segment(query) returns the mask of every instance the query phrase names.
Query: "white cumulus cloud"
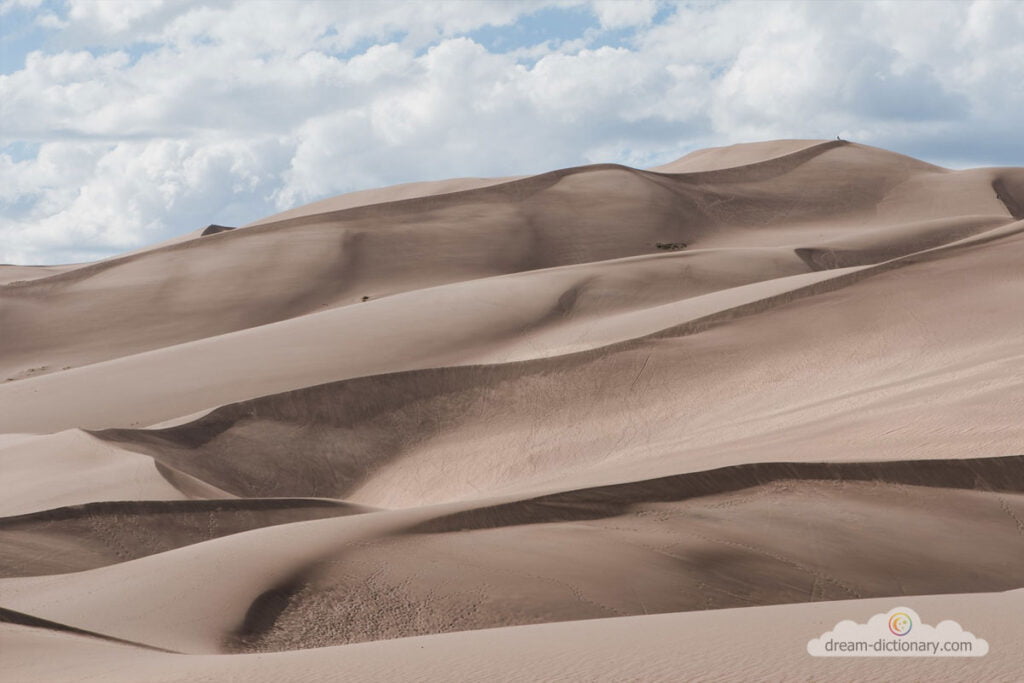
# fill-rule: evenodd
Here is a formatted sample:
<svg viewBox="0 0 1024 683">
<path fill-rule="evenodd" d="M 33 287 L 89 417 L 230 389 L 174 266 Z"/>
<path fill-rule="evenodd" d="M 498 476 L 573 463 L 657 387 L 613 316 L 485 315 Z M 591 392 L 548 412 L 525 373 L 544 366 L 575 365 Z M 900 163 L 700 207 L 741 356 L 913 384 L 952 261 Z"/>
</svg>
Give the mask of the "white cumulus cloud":
<svg viewBox="0 0 1024 683">
<path fill-rule="evenodd" d="M 556 0 L 423 2 L 291 2 L 175 0 L 18 2 L 0 4 L 13 41 L 25 54 L 0 80 L 0 261 L 34 263 L 93 258 L 160 240 L 211 223 L 238 224 L 324 196 L 386 184 L 458 176 L 513 175 L 593 162 L 661 164 L 699 147 L 775 137 L 844 137 L 949 164 L 1024 164 L 1024 140 L 1017 114 L 1024 108 L 1024 61 L 1024 2 L 747 2 L 699 3 Z"/>
</svg>

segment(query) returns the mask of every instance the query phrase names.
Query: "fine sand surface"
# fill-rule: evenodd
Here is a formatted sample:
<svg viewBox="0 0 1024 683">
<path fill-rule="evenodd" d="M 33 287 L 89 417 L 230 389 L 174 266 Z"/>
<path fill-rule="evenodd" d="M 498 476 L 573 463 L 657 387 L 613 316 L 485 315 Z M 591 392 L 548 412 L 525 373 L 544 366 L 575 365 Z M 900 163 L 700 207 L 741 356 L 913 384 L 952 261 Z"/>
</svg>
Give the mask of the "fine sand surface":
<svg viewBox="0 0 1024 683">
<path fill-rule="evenodd" d="M 1024 665 L 1024 344 L 1024 167 L 951 170 L 848 141 L 782 140 L 702 150 L 654 170 L 600 164 L 517 178 L 448 180 L 364 191 L 316 202 L 233 230 L 213 225 L 151 247 L 91 264 L 32 267 L 0 265 L 0 674 L 17 681 L 376 680 L 1017 680 Z M 846 618 L 859 622 L 902 604 L 931 624 L 952 618 L 991 646 L 982 658 L 813 658 L 805 645 Z"/>
<path fill-rule="evenodd" d="M 1019 633 L 1024 591 L 1001 592 L 811 603 L 574 621 L 439 634 L 298 651 L 241 655 L 176 655 L 49 628 L 35 628 L 0 622 L 0 642 L 10 645 L 9 665 L 28 679 L 64 683 L 110 683 L 210 681 L 252 681 L 256 682 L 357 680 L 449 682 L 454 681 L 848 681 L 886 683 L 894 680 L 1015 682 L 1020 679 Z M 896 604 L 913 608 L 930 624 L 949 618 L 986 636 L 991 654 L 972 658 L 812 658 L 805 653 L 806 643 L 847 618 L 864 624 L 872 615 L 885 612 Z"/>
</svg>

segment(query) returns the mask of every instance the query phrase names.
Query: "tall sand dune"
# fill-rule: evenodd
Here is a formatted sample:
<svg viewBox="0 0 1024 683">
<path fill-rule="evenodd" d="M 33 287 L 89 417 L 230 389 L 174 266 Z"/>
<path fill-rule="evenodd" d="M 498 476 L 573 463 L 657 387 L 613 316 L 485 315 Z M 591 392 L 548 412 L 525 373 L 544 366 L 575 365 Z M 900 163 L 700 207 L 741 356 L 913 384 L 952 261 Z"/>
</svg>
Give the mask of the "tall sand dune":
<svg viewBox="0 0 1024 683">
<path fill-rule="evenodd" d="M 702 150 L 651 170 L 600 163 L 526 177 L 432 181 L 330 197 L 241 227 L 211 226 L 95 264 L 0 266 L 0 588 L 0 656 L 4 673 L 19 681 L 357 680 L 826 680 L 943 679 L 1013 681 L 1019 671 L 1024 553 L 1024 168 L 945 169 L 902 155 L 845 141 L 781 140 Z M 806 644 L 843 619 L 863 620 L 900 604 L 933 623 L 952 618 L 991 645 L 982 658 L 819 659 L 807 655 Z"/>
</svg>

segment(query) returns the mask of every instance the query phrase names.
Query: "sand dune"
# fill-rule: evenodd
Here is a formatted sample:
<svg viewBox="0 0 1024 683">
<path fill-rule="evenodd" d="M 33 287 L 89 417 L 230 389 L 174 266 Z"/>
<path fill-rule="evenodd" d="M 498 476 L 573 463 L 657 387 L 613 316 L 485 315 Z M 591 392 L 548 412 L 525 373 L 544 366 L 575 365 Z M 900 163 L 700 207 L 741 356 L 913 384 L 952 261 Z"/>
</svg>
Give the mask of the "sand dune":
<svg viewBox="0 0 1024 683">
<path fill-rule="evenodd" d="M 0 285 L 5 285 L 14 282 L 22 282 L 47 277 L 67 271 L 77 267 L 76 265 L 34 266 L 25 266 L 6 264 L 0 264 Z"/>
<path fill-rule="evenodd" d="M 29 436 L 0 441 L 0 486 L 5 494 L 0 500 L 0 515 L 17 515 L 71 505 L 107 500 L 172 500 L 186 497 L 181 486 L 174 486 L 158 471 L 152 459 L 104 443 L 79 430 L 68 430 L 53 435 Z M 214 487 L 195 481 L 194 492 L 198 495 L 216 495 Z"/>
<path fill-rule="evenodd" d="M 786 246 L 795 240 L 861 231 L 864 222 L 922 220 L 969 215 L 1007 215 L 1006 207 L 993 193 L 994 172 L 945 172 L 905 157 L 855 145 L 827 142 L 745 167 L 683 174 L 658 174 L 609 165 L 575 168 L 469 190 L 302 216 L 181 242 L 46 277 L 4 286 L 0 293 L 8 332 L 0 342 L 0 376 L 15 379 L 30 371 L 50 372 L 268 323 L 319 310 L 428 286 L 498 274 L 657 252 L 656 244 L 684 243 L 690 246 Z M 923 194 L 919 185 L 953 184 L 961 191 Z"/>
<path fill-rule="evenodd" d="M 487 501 L 369 514 L 265 528 L 90 571 L 4 581 L 6 607 L 78 628 L 184 652 L 294 649 L 517 624 L 793 602 L 1013 588 L 1024 553 L 1020 540 L 1024 503 L 1021 457 L 845 465 L 758 465 L 554 494 L 527 500 Z M 282 551 L 269 558 L 266 547 Z"/>
<path fill-rule="evenodd" d="M 464 364 L 483 352 L 531 357 L 549 355 L 552 351 L 534 339 L 542 329 L 584 330 L 590 347 L 630 338 L 634 334 L 599 335 L 592 328 L 605 316 L 644 309 L 736 286 L 808 272 L 811 268 L 789 249 L 683 251 L 554 268 L 456 283 L 330 309 L 274 323 L 40 377 L 35 382 L 10 382 L 0 387 L 14 408 L 0 418 L 0 428 L 18 431 L 49 431 L 76 426 L 93 428 L 146 425 L 220 404 L 333 380 L 417 368 Z M 116 389 L 86 404 L 76 399 L 85 387 L 99 384 Z M 164 397 L 159 403 L 144 400 L 149 386 L 160 386 Z M 652 330 L 672 325 L 674 318 L 661 315 Z M 451 325 L 437 326 L 437 309 L 444 309 Z M 195 376 L 208 378 L 202 392 L 196 392 Z"/>
<path fill-rule="evenodd" d="M 100 567 L 255 528 L 325 517 L 360 513 L 370 509 L 331 500 L 301 499 L 248 499 L 241 500 L 153 501 L 100 502 L 60 508 L 0 519 L 0 576 L 8 577 L 65 573 Z"/>
<path fill-rule="evenodd" d="M 1022 357 L 1013 352 L 1024 329 L 1024 318 L 1003 315 L 999 309 L 966 310 L 969 299 L 1004 296 L 1001 290 L 1018 279 L 1024 234 L 1018 233 L 926 261 L 885 271 L 830 292 L 780 300 L 655 335 L 586 352 L 497 365 L 440 368 L 359 378 L 227 405 L 191 423 L 163 430 L 97 432 L 119 447 L 138 450 L 237 495 L 342 496 L 377 506 L 417 505 L 521 486 L 539 478 L 595 476 L 597 466 L 626 466 L 634 476 L 766 459 L 819 458 L 818 434 L 828 428 L 838 441 L 830 447 L 848 459 L 962 457 L 964 447 L 985 447 L 995 453 L 1016 453 L 1022 436 L 1014 404 L 1003 399 L 1020 384 Z M 932 295 L 934 288 L 980 258 L 987 270 L 970 269 L 977 279 L 962 277 L 958 291 L 940 300 Z M 837 353 L 849 360 L 842 378 L 820 372 Z M 286 443 L 310 455 L 303 459 L 281 459 L 277 454 Z M 587 396 L 585 413 L 565 396 Z M 841 302 L 857 296 L 857 319 Z M 947 315 L 951 306 L 965 309 L 958 319 Z M 882 442 L 875 430 L 893 433 Z"/>
<path fill-rule="evenodd" d="M 1008 681 L 1019 667 L 1020 624 L 994 607 L 1019 603 L 1024 561 L 1024 352 L 1024 168 L 953 170 L 845 141 L 782 140 L 698 151 L 648 171 L 604 163 L 524 177 L 417 183 L 335 197 L 232 229 L 214 226 L 97 263 L 0 270 L 0 559 L 0 649 L 16 680 L 283 680 L 335 676 L 380 680 L 778 678 L 962 677 Z M 993 645 L 981 660 L 816 660 L 804 645 L 842 618 L 861 618 L 899 604 L 961 621 Z"/>
<path fill-rule="evenodd" d="M 986 634 L 991 654 L 976 658 L 821 659 L 791 654 L 803 651 L 807 641 L 844 619 L 864 620 L 893 606 L 890 599 L 825 602 L 602 619 L 459 632 L 282 653 L 225 656 L 178 656 L 47 630 L 0 624 L 0 637 L 12 647 L 12 665 L 34 680 L 111 682 L 221 680 L 276 681 L 302 675 L 308 680 L 332 679 L 340 672 L 359 680 L 412 680 L 441 682 L 485 679 L 500 681 L 555 679 L 585 681 L 710 679 L 729 680 L 771 679 L 884 681 L 902 677 L 935 680 L 1013 681 L 1019 676 L 1019 658 L 1012 654 L 997 658 L 992 652 L 1016 653 L 1016 630 L 1024 593 L 1016 592 L 907 597 L 900 600 L 930 621 L 950 618 Z"/>
<path fill-rule="evenodd" d="M 408 183 L 382 188 L 377 188 L 349 193 L 307 204 L 257 220 L 249 225 L 258 225 L 337 211 L 357 207 L 381 204 L 403 200 L 441 195 L 497 185 L 520 179 L 520 177 L 509 177 L 505 178 L 462 178 Z"/>
</svg>

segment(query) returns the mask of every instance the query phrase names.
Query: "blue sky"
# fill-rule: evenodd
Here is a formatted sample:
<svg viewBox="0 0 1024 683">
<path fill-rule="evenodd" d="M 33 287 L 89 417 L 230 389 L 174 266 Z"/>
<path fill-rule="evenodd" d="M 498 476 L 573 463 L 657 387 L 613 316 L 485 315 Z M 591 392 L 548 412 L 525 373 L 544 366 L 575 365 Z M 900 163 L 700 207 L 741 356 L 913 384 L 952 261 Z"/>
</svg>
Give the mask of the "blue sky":
<svg viewBox="0 0 1024 683">
<path fill-rule="evenodd" d="M 142 0 L 0 0 L 0 262 L 45 263 L 100 258 L 216 223 L 235 225 L 333 194 L 397 183 L 446 177 L 514 175 L 588 163 L 617 162 L 641 167 L 664 163 L 695 149 L 760 139 L 845 137 L 949 166 L 1024 165 L 1024 136 L 1019 123 L 1024 96 L 1024 2 L 879 1 L 875 2 L 673 2 L 654 0 L 529 0 L 377 2 Z"/>
</svg>

